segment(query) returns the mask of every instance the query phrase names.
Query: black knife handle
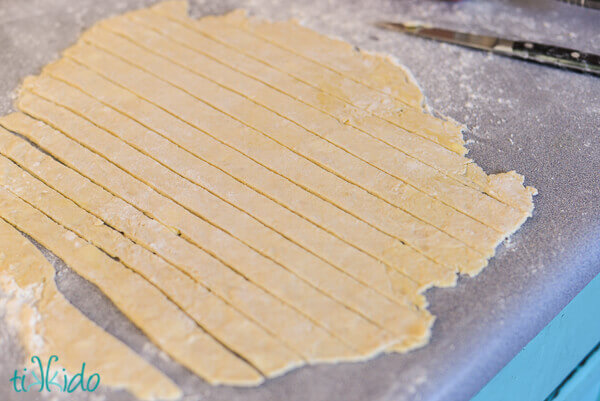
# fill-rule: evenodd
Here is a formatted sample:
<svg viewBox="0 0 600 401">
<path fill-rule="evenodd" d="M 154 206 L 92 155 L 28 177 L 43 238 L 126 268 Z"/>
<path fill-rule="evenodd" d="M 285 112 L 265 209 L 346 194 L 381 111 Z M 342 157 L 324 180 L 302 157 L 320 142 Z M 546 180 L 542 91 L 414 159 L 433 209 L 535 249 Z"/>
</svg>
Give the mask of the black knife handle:
<svg viewBox="0 0 600 401">
<path fill-rule="evenodd" d="M 513 56 L 545 64 L 550 64 L 591 74 L 600 75 L 600 56 L 593 54 L 585 53 L 571 49 L 525 41 L 515 41 L 512 46 Z"/>
</svg>

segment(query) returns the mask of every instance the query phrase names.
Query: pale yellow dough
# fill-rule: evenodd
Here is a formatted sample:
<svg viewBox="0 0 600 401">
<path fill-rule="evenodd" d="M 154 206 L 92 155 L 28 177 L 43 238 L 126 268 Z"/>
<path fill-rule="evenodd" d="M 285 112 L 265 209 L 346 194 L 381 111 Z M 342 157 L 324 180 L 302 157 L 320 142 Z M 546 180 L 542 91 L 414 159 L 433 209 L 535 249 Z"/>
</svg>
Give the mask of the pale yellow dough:
<svg viewBox="0 0 600 401">
<path fill-rule="evenodd" d="M 426 309 L 423 291 L 432 286 L 453 286 L 458 273 L 477 275 L 494 254 L 496 246 L 532 214 L 534 188 L 523 186 L 523 177 L 513 172 L 488 176 L 466 154 L 460 123 L 430 115 L 411 75 L 387 57 L 356 51 L 351 45 L 322 36 L 294 22 L 266 22 L 237 11 L 224 16 L 191 20 L 184 1 L 170 1 L 100 22 L 39 75 L 25 79 L 16 105 L 20 111 L 0 118 L 2 126 L 27 138 L 53 157 L 0 129 L 0 168 L 7 173 L 0 181 L 0 215 L 63 257 L 91 279 L 100 280 L 80 265 L 85 255 L 54 239 L 51 234 L 72 233 L 99 265 L 130 276 L 144 291 L 137 298 L 165 311 L 155 321 L 170 318 L 168 333 L 146 321 L 148 312 L 118 300 L 121 292 L 130 291 L 127 282 L 100 281 L 104 292 L 168 354 L 211 383 L 252 385 L 306 363 L 367 359 L 384 351 L 407 351 L 427 343 L 434 318 Z M 209 363 L 195 360 L 203 346 L 211 357 Z M 185 345 L 174 339 L 190 336 Z"/>
<path fill-rule="evenodd" d="M 6 307 L 11 309 L 10 314 L 16 317 L 15 325 L 21 339 L 25 354 L 29 357 L 35 355 L 45 362 L 53 355 L 59 356 L 58 364 L 67 371 L 70 377 L 79 372 L 84 361 L 89 372 L 100 374 L 100 385 L 125 389 L 143 400 L 171 400 L 180 398 L 182 394 L 180 389 L 167 377 L 135 353 L 119 340 L 107 333 L 73 306 L 58 290 L 54 281 L 55 273 L 54 267 L 47 261 L 35 246 L 4 220 L 0 219 L 0 289 L 10 296 Z"/>
</svg>

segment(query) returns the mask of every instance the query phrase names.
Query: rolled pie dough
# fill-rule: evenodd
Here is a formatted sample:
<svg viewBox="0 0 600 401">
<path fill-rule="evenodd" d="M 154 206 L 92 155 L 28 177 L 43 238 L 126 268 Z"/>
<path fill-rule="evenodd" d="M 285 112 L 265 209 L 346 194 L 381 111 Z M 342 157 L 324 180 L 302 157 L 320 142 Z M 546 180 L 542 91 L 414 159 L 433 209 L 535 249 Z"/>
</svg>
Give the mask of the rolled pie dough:
<svg viewBox="0 0 600 401">
<path fill-rule="evenodd" d="M 532 215 L 534 188 L 523 186 L 523 177 L 514 172 L 487 176 L 466 154 L 460 123 L 429 115 L 420 90 L 408 72 L 384 56 L 364 53 L 341 41 L 329 39 L 292 21 L 275 23 L 247 17 L 241 10 L 224 16 L 190 19 L 184 1 L 171 1 L 99 22 L 37 76 L 25 78 L 16 105 L 20 111 L 0 118 L 0 124 L 31 142 L 0 129 L 0 218 L 34 238 L 99 287 L 143 332 L 172 358 L 212 384 L 254 385 L 306 363 L 367 359 L 382 352 L 405 352 L 427 343 L 433 321 L 422 292 L 430 286 L 454 286 L 458 272 L 476 276 L 494 254 L 495 247 Z M 131 303 L 123 296 L 134 291 L 139 302 Z"/>
</svg>

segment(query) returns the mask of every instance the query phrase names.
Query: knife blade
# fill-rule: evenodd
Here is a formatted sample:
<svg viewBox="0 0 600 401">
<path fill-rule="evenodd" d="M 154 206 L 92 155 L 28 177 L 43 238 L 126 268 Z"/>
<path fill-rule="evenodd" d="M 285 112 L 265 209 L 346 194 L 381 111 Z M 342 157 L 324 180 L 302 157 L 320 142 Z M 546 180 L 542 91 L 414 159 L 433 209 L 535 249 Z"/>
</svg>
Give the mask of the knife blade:
<svg viewBox="0 0 600 401">
<path fill-rule="evenodd" d="M 512 40 L 498 37 L 461 32 L 418 24 L 410 23 L 382 22 L 376 24 L 382 28 L 398 31 L 417 36 L 495 53 L 502 55 L 573 70 L 600 76 L 600 56 L 595 54 L 587 53 L 578 50 L 527 41 Z"/>
</svg>

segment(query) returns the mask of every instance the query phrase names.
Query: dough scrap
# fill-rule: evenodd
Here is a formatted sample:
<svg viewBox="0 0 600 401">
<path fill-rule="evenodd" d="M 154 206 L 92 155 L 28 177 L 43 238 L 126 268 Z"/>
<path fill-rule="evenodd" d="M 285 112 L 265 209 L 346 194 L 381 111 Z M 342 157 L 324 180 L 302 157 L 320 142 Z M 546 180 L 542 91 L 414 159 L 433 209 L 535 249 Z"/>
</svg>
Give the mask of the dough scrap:
<svg viewBox="0 0 600 401">
<path fill-rule="evenodd" d="M 4 292 L 11 295 L 8 301 L 12 314 L 16 314 L 16 321 L 10 322 L 16 326 L 26 355 L 36 355 L 46 362 L 52 355 L 57 355 L 59 365 L 65 369 L 71 377 L 79 371 L 84 361 L 88 370 L 100 375 L 101 385 L 116 388 L 124 388 L 142 400 L 180 399 L 182 391 L 166 376 L 140 357 L 124 344 L 91 321 L 69 302 L 59 291 L 54 281 L 55 269 L 43 256 L 37 248 L 8 223 L 0 218 L 0 286 Z M 69 326 L 64 325 L 65 320 Z"/>
<path fill-rule="evenodd" d="M 0 129 L 0 168 L 9 173 L 0 179 L 1 216 L 63 257 L 85 276 L 101 282 L 107 295 L 163 349 L 212 384 L 253 385 L 306 363 L 367 359 L 383 351 L 405 352 L 427 343 L 433 321 L 422 292 L 432 286 L 454 286 L 458 272 L 476 276 L 485 266 L 498 244 L 532 215 L 534 188 L 523 186 L 523 177 L 514 172 L 487 176 L 466 154 L 460 123 L 431 115 L 412 76 L 388 57 L 357 51 L 349 44 L 320 35 L 294 22 L 267 22 L 238 11 L 219 17 L 189 18 L 185 1 L 170 1 L 99 22 L 36 77 L 26 77 L 16 104 L 20 111 L 0 118 L 0 124 L 41 148 Z M 103 261 L 147 292 L 141 297 L 169 311 L 174 326 L 165 331 L 149 322 L 149 311 L 129 305 L 111 284 L 81 265 L 88 255 Z M 205 345 L 213 356 L 210 366 L 194 361 L 193 354 Z M 75 250 L 51 237 L 66 233 L 86 252 Z M 193 332 L 192 352 L 168 339 L 188 335 Z M 131 289 L 121 282 L 114 284 L 124 292 Z"/>
</svg>

